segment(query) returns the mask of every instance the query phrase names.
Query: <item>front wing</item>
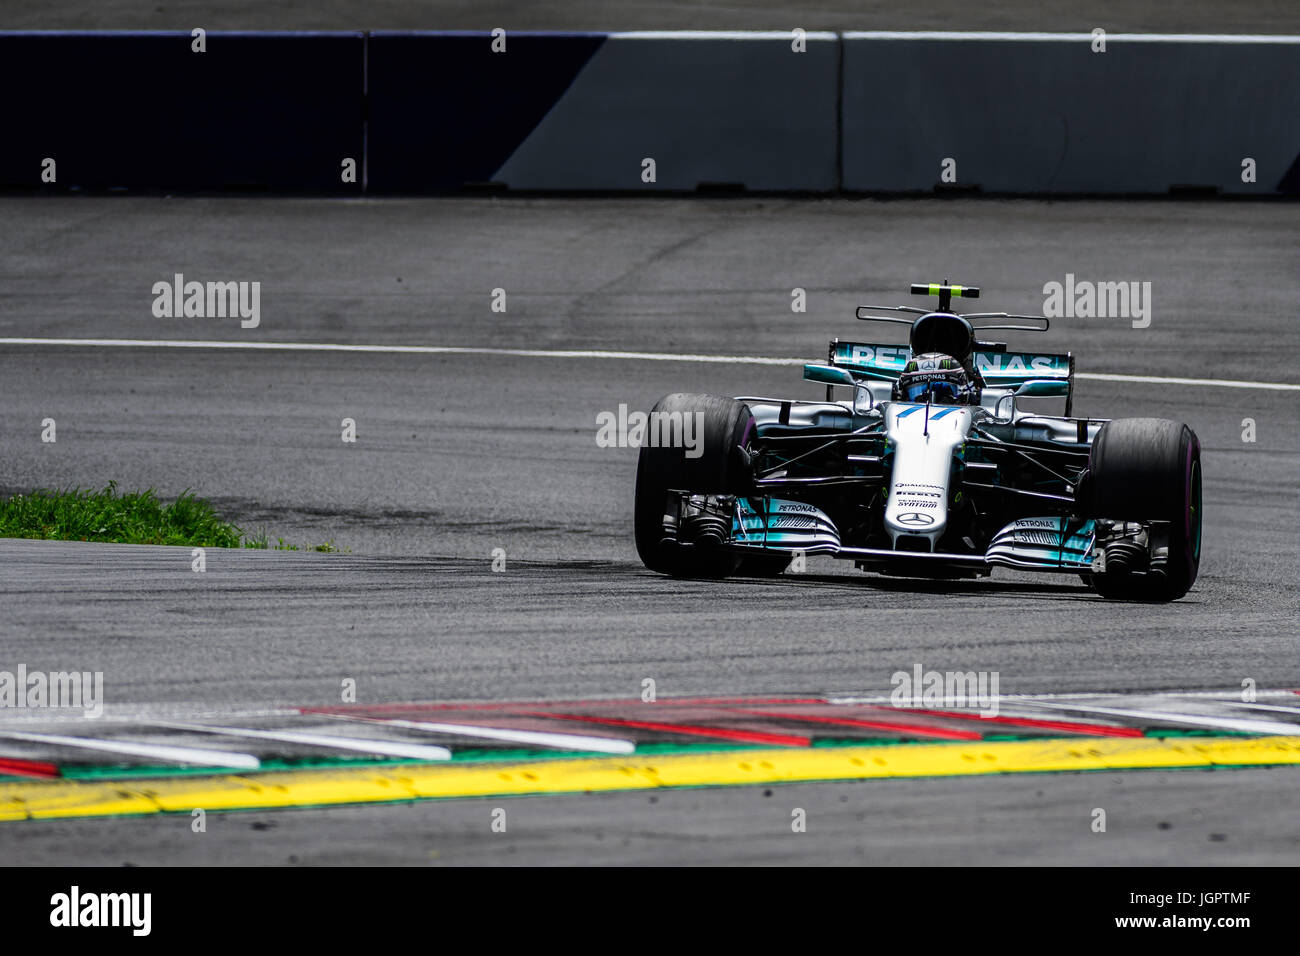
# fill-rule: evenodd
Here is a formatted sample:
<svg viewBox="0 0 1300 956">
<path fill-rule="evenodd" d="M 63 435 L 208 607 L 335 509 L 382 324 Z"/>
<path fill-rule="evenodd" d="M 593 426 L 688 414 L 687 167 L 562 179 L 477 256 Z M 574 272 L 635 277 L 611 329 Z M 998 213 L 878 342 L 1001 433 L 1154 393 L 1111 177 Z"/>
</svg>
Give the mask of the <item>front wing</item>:
<svg viewBox="0 0 1300 956">
<path fill-rule="evenodd" d="M 730 547 L 747 551 L 801 552 L 807 554 L 823 554 L 870 563 L 916 562 L 974 568 L 998 565 L 1026 570 L 1081 573 L 1093 570 L 1096 530 L 1093 521 L 1060 516 L 1017 518 L 996 533 L 985 553 L 916 553 L 842 546 L 838 529 L 831 518 L 815 506 L 806 503 L 768 497 L 737 497 L 733 506 Z"/>
</svg>

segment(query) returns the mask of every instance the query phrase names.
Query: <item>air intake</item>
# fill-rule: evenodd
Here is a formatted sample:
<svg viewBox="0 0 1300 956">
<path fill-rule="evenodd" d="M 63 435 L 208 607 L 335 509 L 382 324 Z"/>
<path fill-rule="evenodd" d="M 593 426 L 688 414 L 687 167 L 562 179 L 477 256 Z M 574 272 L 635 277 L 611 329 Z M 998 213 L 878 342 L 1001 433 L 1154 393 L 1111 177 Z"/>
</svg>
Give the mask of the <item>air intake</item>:
<svg viewBox="0 0 1300 956">
<path fill-rule="evenodd" d="M 895 550 L 901 552 L 924 553 L 930 553 L 932 550 L 930 538 L 913 535 L 899 535 L 895 543 Z"/>
</svg>

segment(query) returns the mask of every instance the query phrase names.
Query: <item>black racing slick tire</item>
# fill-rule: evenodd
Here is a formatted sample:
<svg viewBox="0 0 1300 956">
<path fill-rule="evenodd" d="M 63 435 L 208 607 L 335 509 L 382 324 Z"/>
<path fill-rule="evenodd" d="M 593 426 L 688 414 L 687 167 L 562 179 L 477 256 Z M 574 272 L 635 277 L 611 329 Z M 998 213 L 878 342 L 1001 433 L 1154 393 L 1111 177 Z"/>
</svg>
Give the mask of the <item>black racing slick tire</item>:
<svg viewBox="0 0 1300 956">
<path fill-rule="evenodd" d="M 731 398 L 674 392 L 661 399 L 650 412 L 702 416 L 692 420 L 702 424 L 698 457 L 688 457 L 684 448 L 641 446 L 635 487 L 634 528 L 637 551 L 647 569 L 678 577 L 724 577 L 736 571 L 741 556 L 723 549 L 682 546 L 664 538 L 663 522 L 670 488 L 698 494 L 729 495 L 748 492 L 752 477 L 744 450 L 755 438 L 755 422 L 748 406 Z"/>
<path fill-rule="evenodd" d="M 1163 419 L 1119 419 L 1104 424 L 1092 444 L 1088 472 L 1082 492 L 1087 517 L 1134 521 L 1164 521 L 1169 523 L 1168 557 L 1163 573 L 1091 574 L 1091 585 L 1105 598 L 1147 601 L 1173 601 L 1187 594 L 1197 578 L 1201 551 L 1202 513 L 1200 441 L 1186 424 Z"/>
</svg>

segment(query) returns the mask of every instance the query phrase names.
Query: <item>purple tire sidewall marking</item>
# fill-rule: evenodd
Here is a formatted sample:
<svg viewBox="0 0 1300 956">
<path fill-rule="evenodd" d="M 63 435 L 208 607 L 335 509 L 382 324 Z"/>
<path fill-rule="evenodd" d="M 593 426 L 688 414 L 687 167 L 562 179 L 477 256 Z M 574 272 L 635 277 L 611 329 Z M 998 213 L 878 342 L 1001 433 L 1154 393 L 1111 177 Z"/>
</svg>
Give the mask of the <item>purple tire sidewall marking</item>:
<svg viewBox="0 0 1300 956">
<path fill-rule="evenodd" d="M 1195 573 L 1199 564 L 1199 537 L 1193 538 L 1193 481 L 1194 473 L 1193 466 L 1196 453 L 1199 449 L 1199 442 L 1193 432 L 1188 443 L 1184 471 L 1185 475 L 1184 514 L 1186 553 L 1185 559 L 1189 577 Z M 1195 519 L 1200 520 L 1199 508 Z M 1194 550 L 1194 540 L 1196 545 Z"/>
<path fill-rule="evenodd" d="M 745 429 L 739 442 L 739 447 L 747 449 L 753 436 L 756 431 L 756 424 L 751 412 L 748 419 Z M 748 406 L 745 407 L 748 412 Z"/>
</svg>

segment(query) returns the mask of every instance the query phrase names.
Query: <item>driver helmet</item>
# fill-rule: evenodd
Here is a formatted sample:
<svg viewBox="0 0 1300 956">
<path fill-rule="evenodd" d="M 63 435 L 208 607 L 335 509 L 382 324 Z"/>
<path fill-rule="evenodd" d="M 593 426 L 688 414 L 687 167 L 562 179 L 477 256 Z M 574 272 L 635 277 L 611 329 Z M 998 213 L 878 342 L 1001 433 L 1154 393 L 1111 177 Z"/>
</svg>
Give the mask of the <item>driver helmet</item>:
<svg viewBox="0 0 1300 956">
<path fill-rule="evenodd" d="M 960 362 L 951 356 L 941 353 L 933 352 L 916 356 L 907 362 L 894 388 L 893 400 L 898 401 L 952 405 L 970 404 L 973 392 L 969 375 Z"/>
</svg>

